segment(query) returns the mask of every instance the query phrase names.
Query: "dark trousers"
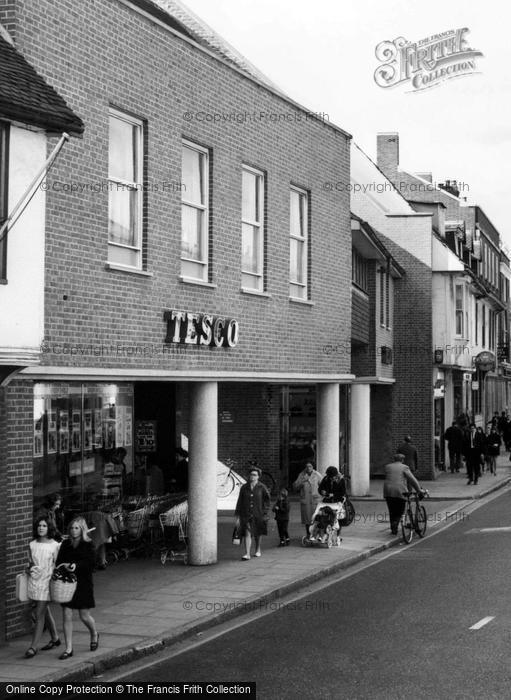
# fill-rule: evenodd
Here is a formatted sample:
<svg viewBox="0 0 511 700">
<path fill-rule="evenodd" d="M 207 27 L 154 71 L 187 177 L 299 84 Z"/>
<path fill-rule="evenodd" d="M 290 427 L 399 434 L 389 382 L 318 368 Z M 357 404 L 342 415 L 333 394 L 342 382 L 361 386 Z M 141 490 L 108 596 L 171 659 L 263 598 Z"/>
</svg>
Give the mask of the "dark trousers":
<svg viewBox="0 0 511 700">
<path fill-rule="evenodd" d="M 276 521 L 279 535 L 280 541 L 284 541 L 289 540 L 289 536 L 288 531 L 289 520 L 283 520 L 277 519 Z"/>
<path fill-rule="evenodd" d="M 384 500 L 386 500 L 388 508 L 390 521 L 391 531 L 393 534 L 397 534 L 399 523 L 405 509 L 406 500 L 402 498 L 394 497 L 388 497 Z"/>
<path fill-rule="evenodd" d="M 467 472 L 469 481 L 477 482 L 480 475 L 480 459 L 481 453 L 479 449 L 475 448 L 471 448 L 469 453 L 467 456 Z"/>
<path fill-rule="evenodd" d="M 460 468 L 461 457 L 461 453 L 459 448 L 455 447 L 450 447 L 450 445 L 448 449 L 449 455 L 449 463 L 450 471 L 453 472 L 455 471 L 458 472 Z"/>
</svg>

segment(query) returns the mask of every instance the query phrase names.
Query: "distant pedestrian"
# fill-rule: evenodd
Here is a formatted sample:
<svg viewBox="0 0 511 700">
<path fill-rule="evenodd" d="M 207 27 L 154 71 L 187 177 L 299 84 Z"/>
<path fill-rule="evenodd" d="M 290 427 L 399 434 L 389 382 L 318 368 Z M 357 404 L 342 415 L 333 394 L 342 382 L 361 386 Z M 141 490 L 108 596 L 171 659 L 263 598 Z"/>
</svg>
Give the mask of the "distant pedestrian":
<svg viewBox="0 0 511 700">
<path fill-rule="evenodd" d="M 290 506 L 288 498 L 288 492 L 286 488 L 282 488 L 275 504 L 272 509 L 275 514 L 275 518 L 278 530 L 280 542 L 280 546 L 288 546 L 290 542 L 288 531 L 289 524 Z"/>
<path fill-rule="evenodd" d="M 486 459 L 490 473 L 496 476 L 496 459 L 500 452 L 501 438 L 497 430 L 491 429 L 486 437 Z"/>
<path fill-rule="evenodd" d="M 481 428 L 477 428 L 473 422 L 465 435 L 464 448 L 464 454 L 466 459 L 468 480 L 467 485 L 472 484 L 477 484 L 480 476 L 481 461 L 481 457 L 484 452 L 486 440 Z"/>
<path fill-rule="evenodd" d="M 245 542 L 245 553 L 242 557 L 243 561 L 250 560 L 252 539 L 254 539 L 255 547 L 254 557 L 261 557 L 261 537 L 267 534 L 267 527 L 270 505 L 270 494 L 265 485 L 259 482 L 261 471 L 258 467 L 251 467 L 249 474 L 249 481 L 241 486 L 235 511 L 238 527 Z"/>
<path fill-rule="evenodd" d="M 304 524 L 307 538 L 309 537 L 313 514 L 318 504 L 321 500 L 321 496 L 319 492 L 319 488 L 322 478 L 321 474 L 315 470 L 312 462 L 308 462 L 293 484 L 293 488 L 300 493 L 301 519 L 302 524 Z"/>
<path fill-rule="evenodd" d="M 511 448 L 511 421 L 509 421 L 506 425 L 504 429 L 504 431 L 503 438 L 506 451 L 509 451 Z"/>
<path fill-rule="evenodd" d="M 73 656 L 72 634 L 73 630 L 73 610 L 78 609 L 80 619 L 89 631 L 90 635 L 90 650 L 94 651 L 98 648 L 99 636 L 96 627 L 95 621 L 90 612 L 95 605 L 92 574 L 95 562 L 95 553 L 93 545 L 89 536 L 86 521 L 79 516 L 71 521 L 68 528 L 69 539 L 65 540 L 61 545 L 57 560 L 57 566 L 62 565 L 68 572 L 74 572 L 77 578 L 77 587 L 73 597 L 69 603 L 62 603 L 64 633 L 66 649 L 59 657 L 62 661 Z"/>
<path fill-rule="evenodd" d="M 497 429 L 501 436 L 503 436 L 505 432 L 508 422 L 506 411 L 502 411 L 498 421 Z"/>
<path fill-rule="evenodd" d="M 383 490 L 383 495 L 387 503 L 389 514 L 391 533 L 397 534 L 399 523 L 405 509 L 406 501 L 404 494 L 412 488 L 418 493 L 422 493 L 421 486 L 409 468 L 404 462 L 404 454 L 394 454 L 393 461 L 385 466 L 385 478 Z"/>
<path fill-rule="evenodd" d="M 417 449 L 413 443 L 410 435 L 406 435 L 403 440 L 402 444 L 398 446 L 397 453 L 404 455 L 404 462 L 410 469 L 413 472 L 417 471 L 418 467 L 418 453 Z"/>
<path fill-rule="evenodd" d="M 449 462 L 450 473 L 459 472 L 461 463 L 461 455 L 463 443 L 463 433 L 456 421 L 453 421 L 451 426 L 444 432 L 444 440 L 448 442 Z"/>
</svg>

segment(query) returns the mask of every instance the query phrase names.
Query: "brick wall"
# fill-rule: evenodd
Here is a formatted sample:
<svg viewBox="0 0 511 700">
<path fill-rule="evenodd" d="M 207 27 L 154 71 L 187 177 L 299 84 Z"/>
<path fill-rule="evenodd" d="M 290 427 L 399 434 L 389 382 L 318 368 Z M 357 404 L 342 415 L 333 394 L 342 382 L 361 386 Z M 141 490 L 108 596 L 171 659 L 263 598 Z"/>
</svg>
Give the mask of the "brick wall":
<svg viewBox="0 0 511 700">
<path fill-rule="evenodd" d="M 16 0 L 0 0 L 0 22 L 9 33 L 15 41 L 16 19 Z"/>
<path fill-rule="evenodd" d="M 7 638 L 13 637 L 29 630 L 29 623 L 27 606 L 15 602 L 15 576 L 23 570 L 27 560 L 27 546 L 32 537 L 32 463 L 33 447 L 32 443 L 33 427 L 33 382 L 21 379 L 15 379 L 2 390 L 4 407 L 0 426 L 1 454 L 0 471 L 3 499 L 2 516 L 5 520 L 4 534 L 5 552 L 2 552 L 5 575 L 2 579 L 2 601 L 5 601 L 5 629 Z"/>
<path fill-rule="evenodd" d="M 392 428 L 395 443 L 389 453 L 389 459 L 404 435 L 410 434 L 419 452 L 419 463 L 418 478 L 435 479 L 433 441 L 432 324 L 432 277 L 431 268 L 423 263 L 409 251 L 400 247 L 387 237 L 383 237 L 384 242 L 397 262 L 406 270 L 406 275 L 395 281 L 394 346 L 394 374 L 396 381 L 393 391 Z"/>
</svg>

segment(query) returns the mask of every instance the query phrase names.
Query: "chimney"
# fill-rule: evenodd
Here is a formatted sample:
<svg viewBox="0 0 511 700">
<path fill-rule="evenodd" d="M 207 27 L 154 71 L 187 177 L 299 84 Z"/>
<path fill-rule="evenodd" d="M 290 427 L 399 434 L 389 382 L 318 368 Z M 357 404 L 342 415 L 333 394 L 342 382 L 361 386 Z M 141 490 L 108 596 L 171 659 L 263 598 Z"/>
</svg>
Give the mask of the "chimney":
<svg viewBox="0 0 511 700">
<path fill-rule="evenodd" d="M 439 188 L 444 190 L 448 192 L 456 197 L 459 197 L 460 193 L 456 180 L 446 180 L 445 183 L 439 183 Z"/>
<path fill-rule="evenodd" d="M 392 133 L 377 133 L 377 165 L 391 181 L 396 178 L 399 161 L 399 135 L 396 131 Z"/>
</svg>

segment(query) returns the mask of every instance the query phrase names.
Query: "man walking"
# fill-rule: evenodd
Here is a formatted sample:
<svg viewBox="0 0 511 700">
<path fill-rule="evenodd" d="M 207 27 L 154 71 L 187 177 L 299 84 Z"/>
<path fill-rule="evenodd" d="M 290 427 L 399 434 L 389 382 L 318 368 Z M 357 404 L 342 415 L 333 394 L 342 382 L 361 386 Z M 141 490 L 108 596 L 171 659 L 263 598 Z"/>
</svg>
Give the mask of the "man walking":
<svg viewBox="0 0 511 700">
<path fill-rule="evenodd" d="M 451 426 L 444 432 L 444 440 L 448 442 L 449 462 L 450 473 L 459 472 L 460 469 L 461 454 L 463 439 L 463 433 L 455 421 L 453 421 Z"/>
<path fill-rule="evenodd" d="M 477 485 L 480 474 L 480 466 L 481 454 L 483 453 L 485 444 L 485 437 L 483 431 L 476 429 L 475 423 L 471 423 L 465 441 L 465 455 L 467 467 L 468 480 L 467 485 L 472 484 Z"/>
<path fill-rule="evenodd" d="M 398 446 L 397 453 L 404 455 L 404 464 L 408 466 L 412 472 L 416 472 L 418 468 L 418 453 L 417 448 L 413 445 L 411 436 L 405 436 L 402 444 Z"/>
<path fill-rule="evenodd" d="M 387 503 L 389 513 L 391 532 L 393 534 L 397 534 L 399 523 L 404 512 L 406 501 L 404 494 L 412 487 L 417 493 L 421 493 L 421 487 L 419 483 L 412 473 L 407 465 L 403 463 L 404 458 L 404 454 L 394 454 L 393 461 L 385 466 L 385 478 L 383 491 L 383 495 Z"/>
</svg>

